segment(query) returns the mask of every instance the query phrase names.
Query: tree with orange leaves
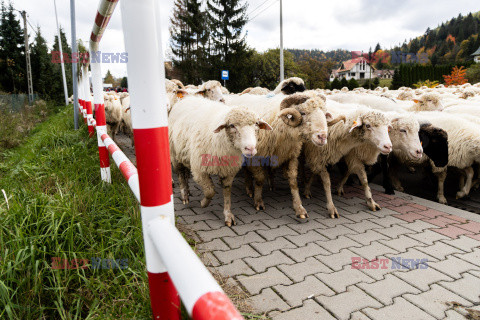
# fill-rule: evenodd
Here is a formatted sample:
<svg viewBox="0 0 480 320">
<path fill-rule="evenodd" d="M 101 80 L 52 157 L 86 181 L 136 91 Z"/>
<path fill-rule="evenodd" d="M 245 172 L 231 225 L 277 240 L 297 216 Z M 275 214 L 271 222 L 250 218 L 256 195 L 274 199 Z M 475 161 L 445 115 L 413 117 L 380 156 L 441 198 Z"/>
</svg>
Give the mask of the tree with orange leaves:
<svg viewBox="0 0 480 320">
<path fill-rule="evenodd" d="M 446 86 L 455 85 L 461 85 L 466 83 L 469 81 L 465 78 L 466 74 L 466 70 L 462 65 L 459 69 L 456 65 L 452 71 L 450 75 L 443 75 L 444 80 Z"/>
</svg>

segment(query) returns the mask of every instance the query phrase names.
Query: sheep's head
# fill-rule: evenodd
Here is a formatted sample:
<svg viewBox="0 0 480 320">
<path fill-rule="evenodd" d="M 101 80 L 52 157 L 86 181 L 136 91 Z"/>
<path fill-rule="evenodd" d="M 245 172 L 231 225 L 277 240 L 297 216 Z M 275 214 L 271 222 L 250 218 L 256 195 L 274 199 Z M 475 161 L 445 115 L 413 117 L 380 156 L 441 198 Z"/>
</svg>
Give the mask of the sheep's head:
<svg viewBox="0 0 480 320">
<path fill-rule="evenodd" d="M 359 135 L 363 139 L 372 143 L 376 146 L 382 154 L 389 154 L 392 150 L 392 144 L 388 132 L 391 127 L 390 123 L 385 114 L 375 111 L 369 110 L 360 112 L 356 120 L 351 123 L 350 133 Z"/>
<path fill-rule="evenodd" d="M 326 112 L 325 103 L 322 98 L 316 95 L 310 96 L 306 94 L 296 93 L 285 98 L 281 103 L 280 108 L 281 110 L 278 117 L 282 119 L 286 125 L 299 130 L 303 142 L 312 141 L 315 145 L 320 146 L 327 144 L 328 130 L 328 126 L 340 121 L 342 118 L 333 119 L 332 115 L 330 113 Z"/>
<path fill-rule="evenodd" d="M 391 120 L 391 125 L 392 127 L 389 134 L 394 150 L 399 150 L 409 155 L 411 159 L 418 160 L 423 156 L 423 150 L 419 136 L 420 125 L 417 120 L 410 116 L 402 116 Z"/>
<path fill-rule="evenodd" d="M 423 94 L 419 99 L 415 99 L 413 100 L 417 105 L 417 109 L 424 111 L 442 111 L 444 108 L 443 104 L 441 103 L 439 95 L 438 95 L 434 93 L 426 93 L 428 94 Z"/>
<path fill-rule="evenodd" d="M 420 125 L 419 137 L 422 143 L 424 152 L 433 162 L 436 167 L 445 167 L 448 163 L 448 135 L 446 131 L 440 128 L 434 126 L 428 123 Z"/>
<path fill-rule="evenodd" d="M 274 89 L 275 94 L 282 93 L 286 95 L 290 95 L 298 92 L 302 92 L 306 90 L 306 88 L 304 82 L 301 78 L 296 77 L 293 77 L 286 79 L 279 84 L 275 90 Z"/>
<path fill-rule="evenodd" d="M 467 88 L 465 89 L 463 89 L 463 90 L 459 97 L 462 99 L 468 99 L 470 97 L 474 97 L 475 95 L 475 91 L 473 89 Z"/>
<path fill-rule="evenodd" d="M 223 102 L 224 104 L 225 100 L 222 92 L 222 88 L 221 83 L 215 80 L 211 80 L 206 82 L 200 86 L 199 91 L 196 92 L 196 94 L 200 95 L 210 100 L 215 101 Z"/>
<path fill-rule="evenodd" d="M 397 99 L 400 100 L 413 100 L 414 97 L 413 92 L 409 91 L 402 91 L 398 94 Z"/>
<path fill-rule="evenodd" d="M 235 107 L 229 111 L 222 122 L 213 132 L 218 133 L 224 130 L 229 140 L 235 148 L 241 151 L 245 157 L 253 157 L 257 152 L 256 148 L 258 133 L 259 129 L 266 130 L 272 130 L 272 127 L 266 122 L 259 118 L 257 114 L 242 107 Z"/>
</svg>

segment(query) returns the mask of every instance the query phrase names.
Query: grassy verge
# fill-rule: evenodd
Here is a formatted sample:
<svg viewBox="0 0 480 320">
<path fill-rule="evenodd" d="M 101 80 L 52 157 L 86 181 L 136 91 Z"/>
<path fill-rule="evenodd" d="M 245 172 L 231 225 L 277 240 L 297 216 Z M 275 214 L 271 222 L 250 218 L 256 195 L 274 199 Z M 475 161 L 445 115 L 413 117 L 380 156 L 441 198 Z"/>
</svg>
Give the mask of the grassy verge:
<svg viewBox="0 0 480 320">
<path fill-rule="evenodd" d="M 47 121 L 37 126 L 23 144 L 14 149 L 3 151 L 3 159 L 0 163 L 0 190 L 4 188 L 9 204 L 0 192 L 0 306 L 0 319 L 150 319 L 151 315 L 144 259 L 140 218 L 136 201 L 118 170 L 113 168 L 111 185 L 101 183 L 97 154 L 96 139 L 88 139 L 85 126 L 77 131 L 73 130 L 73 112 L 68 108 L 59 111 Z M 107 259 L 126 259 L 128 265 L 127 269 L 93 269 L 91 263 L 92 257 Z M 65 259 L 88 259 L 88 268 L 52 269 L 52 260 L 55 256 Z"/>
</svg>

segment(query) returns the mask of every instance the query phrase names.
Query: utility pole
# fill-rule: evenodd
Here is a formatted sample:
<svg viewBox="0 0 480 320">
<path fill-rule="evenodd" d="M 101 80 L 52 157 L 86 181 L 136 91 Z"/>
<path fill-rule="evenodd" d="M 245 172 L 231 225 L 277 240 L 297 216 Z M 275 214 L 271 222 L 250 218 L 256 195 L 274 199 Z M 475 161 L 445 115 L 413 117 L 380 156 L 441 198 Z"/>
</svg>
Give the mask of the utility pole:
<svg viewBox="0 0 480 320">
<path fill-rule="evenodd" d="M 78 90 L 77 67 L 77 62 L 72 61 L 72 79 L 73 83 L 74 103 L 73 102 L 74 108 L 74 127 L 76 131 L 79 127 L 78 126 L 78 116 L 79 111 L 78 98 Z M 75 0 L 70 0 L 71 18 L 71 23 L 72 45 L 72 58 L 78 58 L 77 47 L 76 33 L 75 10 Z"/>
<path fill-rule="evenodd" d="M 64 90 L 65 100 L 66 105 L 68 105 L 68 90 L 66 81 L 65 68 L 63 58 L 63 51 L 61 37 L 60 30 L 58 22 L 58 17 L 57 13 L 56 0 L 54 0 L 54 4 L 56 20 L 58 36 L 59 44 L 59 48 L 61 59 L 61 66 L 63 81 Z"/>
<path fill-rule="evenodd" d="M 25 45 L 26 67 L 27 74 L 28 94 L 28 98 L 30 105 L 33 101 L 33 85 L 32 76 L 31 65 L 30 56 L 29 45 L 28 40 L 29 42 L 27 27 L 27 22 L 26 11 L 21 11 L 21 14 L 23 18 L 24 22 L 24 33 Z"/>
<path fill-rule="evenodd" d="M 284 62 L 283 43 L 283 5 L 282 0 L 280 0 L 280 82 L 284 80 Z"/>
</svg>

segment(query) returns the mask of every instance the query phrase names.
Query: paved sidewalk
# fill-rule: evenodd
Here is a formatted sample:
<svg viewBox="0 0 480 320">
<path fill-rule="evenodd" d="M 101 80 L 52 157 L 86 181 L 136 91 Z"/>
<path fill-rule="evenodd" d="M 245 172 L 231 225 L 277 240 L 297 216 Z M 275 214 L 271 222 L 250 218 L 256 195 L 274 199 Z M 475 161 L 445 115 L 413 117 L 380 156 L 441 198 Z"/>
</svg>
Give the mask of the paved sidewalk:
<svg viewBox="0 0 480 320">
<path fill-rule="evenodd" d="M 383 194 L 378 186 L 372 185 L 374 199 L 384 208 L 377 212 L 370 212 L 365 204 L 363 193 L 360 187 L 346 187 L 346 197 L 333 196 L 341 219 L 327 218 L 323 193 L 318 182 L 313 190 L 313 199 L 302 201 L 310 216 L 307 222 L 298 222 L 291 207 L 291 196 L 286 181 L 277 179 L 278 191 L 264 190 L 265 211 L 255 212 L 252 199 L 246 196 L 243 185 L 243 176 L 240 172 L 232 190 L 232 209 L 238 224 L 231 228 L 225 227 L 222 208 L 223 198 L 216 178 L 217 193 L 209 207 L 201 208 L 199 202 L 202 196 L 194 181 L 190 183 L 192 195 L 188 206 L 183 205 L 179 199 L 178 183 L 175 187 L 175 205 L 178 221 L 194 231 L 202 241 L 198 248 L 209 257 L 209 267 L 214 267 L 222 274 L 230 277 L 250 294 L 255 308 L 273 319 L 466 319 L 462 314 L 473 313 L 480 309 L 480 216 L 401 193 L 391 196 Z"/>
</svg>

